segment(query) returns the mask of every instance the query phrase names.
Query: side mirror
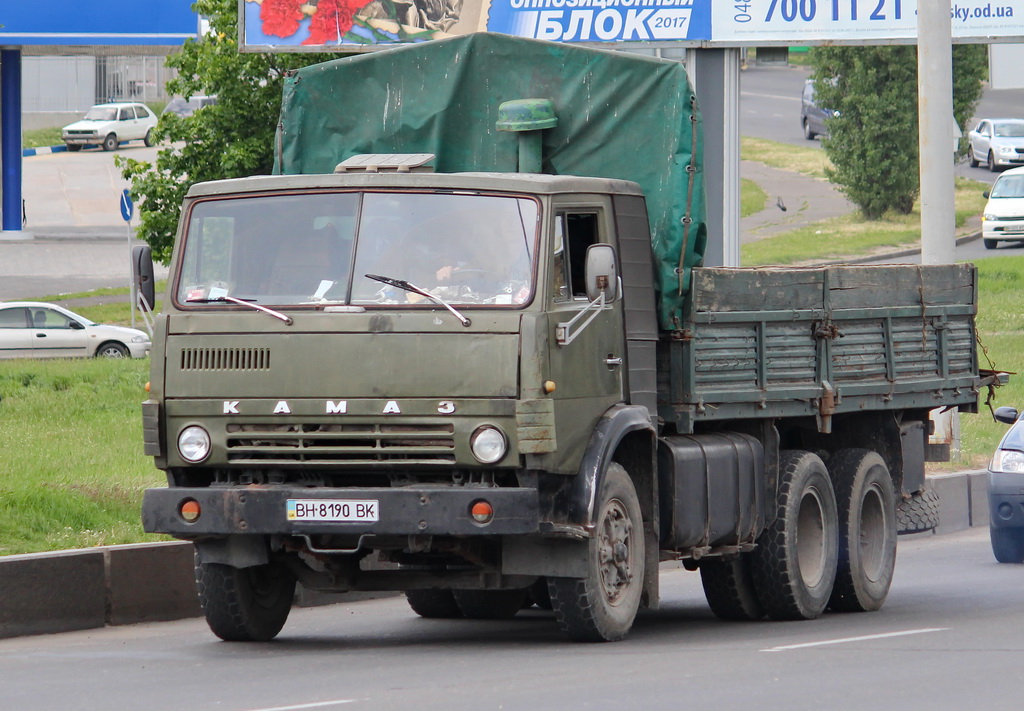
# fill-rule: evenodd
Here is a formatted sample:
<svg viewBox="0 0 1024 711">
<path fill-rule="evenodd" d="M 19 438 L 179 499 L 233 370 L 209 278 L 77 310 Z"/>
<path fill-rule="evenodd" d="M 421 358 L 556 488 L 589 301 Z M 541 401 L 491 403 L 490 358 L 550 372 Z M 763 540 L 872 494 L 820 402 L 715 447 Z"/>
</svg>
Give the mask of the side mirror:
<svg viewBox="0 0 1024 711">
<path fill-rule="evenodd" d="M 594 302 L 603 292 L 606 303 L 615 301 L 618 297 L 618 281 L 616 254 L 614 248 L 607 244 L 593 244 L 588 247 L 586 258 L 586 268 L 585 275 L 587 298 Z"/>
<path fill-rule="evenodd" d="M 1019 414 L 1016 408 L 1007 406 L 1003 406 L 995 409 L 994 416 L 995 420 L 1001 422 L 1008 424 L 1012 424 L 1017 421 Z"/>
<path fill-rule="evenodd" d="M 136 293 L 141 296 L 141 301 L 147 311 L 152 312 L 155 306 L 155 291 L 154 270 L 150 245 L 141 245 L 133 247 L 132 254 L 132 278 L 136 289 Z"/>
<path fill-rule="evenodd" d="M 990 196 L 990 191 L 987 190 L 982 193 L 982 194 L 984 198 L 988 199 Z"/>
<path fill-rule="evenodd" d="M 68 327 L 72 330 L 84 330 L 86 326 L 77 321 L 72 319 L 68 321 Z"/>
</svg>

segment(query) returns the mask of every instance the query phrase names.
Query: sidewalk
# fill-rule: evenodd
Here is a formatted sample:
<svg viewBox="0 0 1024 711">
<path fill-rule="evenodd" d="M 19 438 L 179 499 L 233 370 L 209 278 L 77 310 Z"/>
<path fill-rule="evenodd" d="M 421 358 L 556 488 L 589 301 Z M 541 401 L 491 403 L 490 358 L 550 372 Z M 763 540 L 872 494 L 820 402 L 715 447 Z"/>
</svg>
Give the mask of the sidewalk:
<svg viewBox="0 0 1024 711">
<path fill-rule="evenodd" d="M 745 160 L 741 162 L 741 177 L 756 183 L 769 195 L 764 210 L 740 219 L 741 243 L 747 243 L 799 228 L 817 222 L 851 213 L 857 208 L 827 181 L 770 167 L 758 162 Z"/>
</svg>

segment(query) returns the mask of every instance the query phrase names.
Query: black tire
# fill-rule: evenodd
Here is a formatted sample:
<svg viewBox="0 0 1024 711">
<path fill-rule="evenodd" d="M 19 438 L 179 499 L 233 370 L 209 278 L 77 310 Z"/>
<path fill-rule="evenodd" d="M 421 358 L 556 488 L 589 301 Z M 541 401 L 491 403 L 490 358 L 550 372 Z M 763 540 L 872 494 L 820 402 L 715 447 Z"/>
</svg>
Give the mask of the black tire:
<svg viewBox="0 0 1024 711">
<path fill-rule="evenodd" d="M 776 519 L 759 537 L 758 546 L 751 555 L 753 581 L 757 597 L 767 616 L 775 620 L 814 619 L 826 609 L 834 583 L 838 557 L 838 516 L 834 491 L 825 466 L 817 455 L 804 451 L 785 451 L 780 454 L 780 479 Z"/>
<path fill-rule="evenodd" d="M 103 151 L 113 151 L 117 149 L 119 145 L 119 141 L 117 135 L 113 133 L 106 135 L 103 141 L 102 145 Z"/>
<path fill-rule="evenodd" d="M 937 492 L 929 488 L 914 494 L 909 498 L 900 500 L 897 505 L 897 529 L 899 534 L 906 534 L 923 532 L 935 529 L 939 523 L 940 504 Z"/>
<path fill-rule="evenodd" d="M 998 245 L 998 240 L 992 239 L 983 239 L 983 242 L 985 249 L 996 249 Z"/>
<path fill-rule="evenodd" d="M 457 619 L 463 616 L 451 590 L 443 590 L 425 589 L 423 590 L 410 590 L 405 593 L 409 605 L 414 612 L 422 617 L 432 619 Z"/>
<path fill-rule="evenodd" d="M 283 566 L 270 564 L 246 568 L 239 568 L 215 563 L 200 563 L 196 560 L 195 575 L 200 603 L 210 630 L 224 641 L 269 641 L 279 633 L 286 621 L 292 604 L 296 582 L 294 576 Z"/>
<path fill-rule="evenodd" d="M 66 144 L 66 147 L 69 152 L 77 152 L 81 150 L 83 146 L 80 144 Z"/>
<path fill-rule="evenodd" d="M 814 140 L 817 134 L 811 130 L 808 119 L 804 119 L 802 122 L 803 135 L 806 140 Z"/>
<path fill-rule="evenodd" d="M 987 169 L 991 172 L 997 172 L 997 167 L 995 161 L 993 152 L 989 150 L 987 157 Z"/>
<path fill-rule="evenodd" d="M 554 612 L 562 630 L 575 641 L 597 642 L 614 641 L 624 638 L 631 628 L 640 605 L 644 576 L 645 557 L 643 522 L 636 491 L 625 469 L 617 463 L 611 463 L 608 468 L 598 493 L 595 510 L 595 536 L 589 540 L 587 559 L 588 576 L 584 578 L 549 578 L 549 590 Z"/>
<path fill-rule="evenodd" d="M 969 146 L 968 153 L 968 158 L 969 166 L 973 168 L 978 167 L 980 163 L 975 156 L 973 146 Z"/>
<path fill-rule="evenodd" d="M 891 476 L 881 455 L 865 449 L 848 449 L 836 452 L 829 458 L 828 467 L 834 484 L 839 516 L 839 555 L 835 582 L 829 602 L 829 609 L 844 612 L 874 611 L 881 608 L 887 596 L 894 573 L 897 545 L 895 494 Z"/>
<path fill-rule="evenodd" d="M 525 603 L 529 596 L 526 588 L 509 590 L 456 590 L 452 591 L 454 599 L 463 616 L 470 619 L 510 619 L 523 608 Z"/>
<path fill-rule="evenodd" d="M 720 619 L 734 621 L 754 621 L 762 619 L 765 613 L 756 595 L 750 568 L 750 554 L 745 554 L 731 560 L 721 560 L 707 559 L 701 562 L 700 569 L 702 583 L 706 599 L 713 613 Z"/>
<path fill-rule="evenodd" d="M 124 344 L 114 341 L 109 341 L 100 345 L 95 352 L 95 357 L 120 358 L 127 358 L 131 356 L 129 350 Z"/>
<path fill-rule="evenodd" d="M 990 537 L 991 545 L 994 556 L 999 563 L 1018 564 L 1024 562 L 1024 529 L 990 527 Z"/>
<path fill-rule="evenodd" d="M 143 141 L 145 146 L 150 147 L 153 145 L 152 133 L 152 129 L 149 129 L 144 137 Z"/>
</svg>

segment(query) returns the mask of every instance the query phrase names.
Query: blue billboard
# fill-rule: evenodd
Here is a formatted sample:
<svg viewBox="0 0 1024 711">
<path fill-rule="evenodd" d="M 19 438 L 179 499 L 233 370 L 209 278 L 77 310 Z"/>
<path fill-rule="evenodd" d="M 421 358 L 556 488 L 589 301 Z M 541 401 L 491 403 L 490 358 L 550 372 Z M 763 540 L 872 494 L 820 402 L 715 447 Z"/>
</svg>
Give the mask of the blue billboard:
<svg viewBox="0 0 1024 711">
<path fill-rule="evenodd" d="M 197 36 L 198 16 L 192 11 L 190 0 L 47 0 L 46 4 L 1 0 L 0 5 L 0 45 L 9 46 L 48 45 L 180 45 L 188 38 Z"/>
</svg>

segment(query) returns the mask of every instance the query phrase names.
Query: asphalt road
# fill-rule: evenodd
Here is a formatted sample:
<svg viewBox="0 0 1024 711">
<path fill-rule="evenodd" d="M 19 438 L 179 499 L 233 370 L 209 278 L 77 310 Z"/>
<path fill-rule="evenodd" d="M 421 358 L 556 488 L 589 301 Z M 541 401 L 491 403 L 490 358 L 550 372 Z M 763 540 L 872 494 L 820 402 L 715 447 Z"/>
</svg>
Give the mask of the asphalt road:
<svg viewBox="0 0 1024 711">
<path fill-rule="evenodd" d="M 741 135 L 773 140 L 797 146 L 821 146 L 821 139 L 807 140 L 802 135 L 800 123 L 801 91 L 810 71 L 807 67 L 759 67 L 753 64 L 741 73 Z M 1024 90 L 986 90 L 968 127 L 972 127 L 983 117 L 1024 117 Z M 995 175 L 983 167 L 971 168 L 965 160 L 957 165 L 956 173 L 961 176 L 984 182 L 993 182 Z"/>
<path fill-rule="evenodd" d="M 583 645 L 565 642 L 549 613 L 533 610 L 502 622 L 419 619 L 399 597 L 295 611 L 279 638 L 268 644 L 232 644 L 216 641 L 199 619 L 0 641 L 0 708 L 39 711 L 139 709 L 150 711 L 246 711 L 276 709 L 444 709 L 448 711 L 491 709 L 731 709 L 786 710 L 1018 708 L 1020 701 L 1019 669 L 1024 665 L 1024 597 L 1020 593 L 1022 567 L 995 563 L 984 527 L 955 534 L 901 538 L 895 582 L 885 608 L 874 614 L 830 614 L 811 622 L 726 623 L 713 618 L 703 598 L 698 575 L 673 567 L 662 572 L 662 609 L 642 615 L 629 639 L 615 644 Z"/>
</svg>

